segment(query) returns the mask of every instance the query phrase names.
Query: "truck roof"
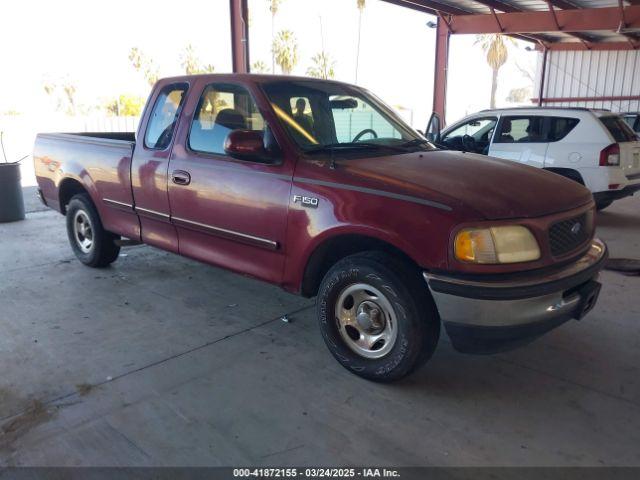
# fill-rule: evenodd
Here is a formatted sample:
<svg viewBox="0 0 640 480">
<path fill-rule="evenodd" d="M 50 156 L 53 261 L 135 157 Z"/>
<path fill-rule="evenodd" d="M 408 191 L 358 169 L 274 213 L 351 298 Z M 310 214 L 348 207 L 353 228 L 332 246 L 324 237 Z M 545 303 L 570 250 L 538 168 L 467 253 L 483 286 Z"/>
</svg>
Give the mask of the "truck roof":
<svg viewBox="0 0 640 480">
<path fill-rule="evenodd" d="M 210 73 L 204 74 L 183 75 L 170 77 L 163 77 L 158 81 L 163 83 L 170 82 L 182 82 L 197 78 L 207 78 L 213 81 L 228 80 L 244 80 L 253 82 L 264 83 L 283 81 L 299 81 L 325 83 L 329 83 L 345 85 L 352 87 L 359 87 L 355 85 L 331 79 L 321 79 L 312 77 L 271 74 L 235 73 Z"/>
</svg>

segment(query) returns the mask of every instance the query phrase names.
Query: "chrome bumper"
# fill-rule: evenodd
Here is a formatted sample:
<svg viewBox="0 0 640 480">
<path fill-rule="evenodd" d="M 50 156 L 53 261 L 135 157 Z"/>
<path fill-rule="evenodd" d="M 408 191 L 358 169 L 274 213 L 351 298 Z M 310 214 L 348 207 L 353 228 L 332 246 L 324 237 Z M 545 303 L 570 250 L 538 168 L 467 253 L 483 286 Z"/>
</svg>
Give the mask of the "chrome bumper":
<svg viewBox="0 0 640 480">
<path fill-rule="evenodd" d="M 525 343 L 572 318 L 581 318 L 594 306 L 599 290 L 599 285 L 595 280 L 607 257 L 607 248 L 601 240 L 594 239 L 588 251 L 577 261 L 553 273 L 525 275 L 510 278 L 506 280 L 493 280 L 485 281 L 448 277 L 425 272 L 424 275 L 445 327 L 456 348 L 465 351 L 489 352 L 506 349 L 511 344 Z"/>
</svg>

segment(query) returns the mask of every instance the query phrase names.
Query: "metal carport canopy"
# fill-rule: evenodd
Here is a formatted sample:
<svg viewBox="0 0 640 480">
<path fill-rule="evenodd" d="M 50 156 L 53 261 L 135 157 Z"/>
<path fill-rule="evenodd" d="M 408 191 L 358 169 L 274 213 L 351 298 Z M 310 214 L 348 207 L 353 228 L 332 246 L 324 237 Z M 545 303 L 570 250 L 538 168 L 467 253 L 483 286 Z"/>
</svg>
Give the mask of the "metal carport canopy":
<svg viewBox="0 0 640 480">
<path fill-rule="evenodd" d="M 550 50 L 640 50 L 640 0 L 411 0 L 380 0 L 403 7 L 437 16 L 435 59 L 433 110 L 444 118 L 446 103 L 446 84 L 449 38 L 451 34 L 473 34 L 500 33 L 535 43 L 537 49 L 546 52 Z M 247 0 L 230 0 L 233 67 L 235 72 L 249 72 L 248 15 Z"/>
</svg>

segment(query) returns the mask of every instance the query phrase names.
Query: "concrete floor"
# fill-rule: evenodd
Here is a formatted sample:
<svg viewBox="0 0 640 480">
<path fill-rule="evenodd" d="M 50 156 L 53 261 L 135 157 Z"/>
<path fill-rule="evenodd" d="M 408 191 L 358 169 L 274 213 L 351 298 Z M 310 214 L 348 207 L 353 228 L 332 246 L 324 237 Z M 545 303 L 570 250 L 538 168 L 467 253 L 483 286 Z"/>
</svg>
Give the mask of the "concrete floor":
<svg viewBox="0 0 640 480">
<path fill-rule="evenodd" d="M 113 267 L 102 271 L 86 268 L 74 259 L 66 240 L 63 218 L 29 201 L 27 221 L 0 225 L 0 465 L 392 465 L 547 465 L 640 465 L 640 278 L 604 271 L 601 302 L 583 322 L 570 322 L 527 347 L 506 354 L 479 357 L 457 354 L 444 337 L 432 361 L 416 374 L 394 385 L 380 385 L 361 380 L 341 368 L 326 350 L 315 323 L 312 301 L 294 297 L 270 286 L 143 246 L 126 249 Z M 640 257 L 640 197 L 621 201 L 599 216 L 599 235 L 608 241 L 614 257 Z M 282 314 L 290 315 L 291 324 L 280 321 Z"/>
</svg>

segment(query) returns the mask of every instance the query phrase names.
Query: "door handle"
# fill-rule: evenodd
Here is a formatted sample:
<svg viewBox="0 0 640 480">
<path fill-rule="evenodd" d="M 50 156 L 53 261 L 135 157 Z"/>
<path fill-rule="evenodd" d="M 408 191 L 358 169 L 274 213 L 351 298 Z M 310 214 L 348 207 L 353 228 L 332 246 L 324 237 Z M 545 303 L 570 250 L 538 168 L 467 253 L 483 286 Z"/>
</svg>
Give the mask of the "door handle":
<svg viewBox="0 0 640 480">
<path fill-rule="evenodd" d="M 189 185 L 191 181 L 191 177 L 189 173 L 185 171 L 181 170 L 174 170 L 171 177 L 173 183 L 179 185 Z"/>
</svg>

